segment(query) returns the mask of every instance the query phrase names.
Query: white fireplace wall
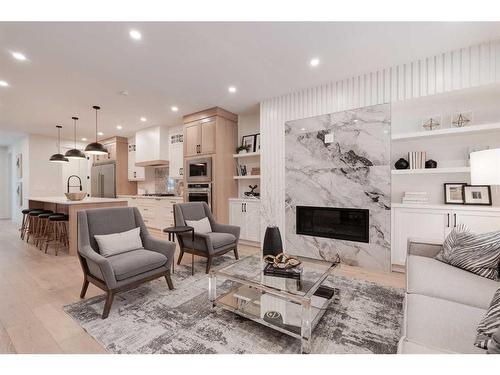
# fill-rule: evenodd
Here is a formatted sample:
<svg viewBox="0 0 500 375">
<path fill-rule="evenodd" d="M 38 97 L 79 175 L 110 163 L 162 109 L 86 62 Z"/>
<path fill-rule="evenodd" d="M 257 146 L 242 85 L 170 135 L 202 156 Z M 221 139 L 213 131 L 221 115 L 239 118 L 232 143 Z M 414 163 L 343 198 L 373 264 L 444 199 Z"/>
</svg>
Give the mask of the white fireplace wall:
<svg viewBox="0 0 500 375">
<path fill-rule="evenodd" d="M 285 249 L 290 254 L 334 261 L 338 254 L 344 264 L 388 271 L 390 267 L 390 230 L 391 216 L 390 211 L 391 199 L 390 148 L 391 126 L 390 104 L 384 104 L 285 122 Z M 364 209 L 369 210 L 369 242 L 365 243 L 306 235 L 296 234 L 296 206 L 326 207 Z"/>
<path fill-rule="evenodd" d="M 261 232 L 263 237 L 267 225 L 278 225 L 284 237 L 285 233 L 285 122 L 310 117 L 372 105 L 400 101 L 500 82 L 500 41 L 491 41 L 448 52 L 331 83 L 264 100 L 260 104 L 261 160 L 261 205 L 262 209 Z"/>
</svg>

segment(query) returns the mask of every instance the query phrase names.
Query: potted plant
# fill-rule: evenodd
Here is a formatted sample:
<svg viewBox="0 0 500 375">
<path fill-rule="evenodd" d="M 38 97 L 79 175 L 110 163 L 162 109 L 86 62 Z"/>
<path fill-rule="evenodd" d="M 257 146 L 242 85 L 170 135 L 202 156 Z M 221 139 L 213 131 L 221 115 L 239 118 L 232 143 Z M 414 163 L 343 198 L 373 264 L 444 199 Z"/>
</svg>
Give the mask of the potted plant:
<svg viewBox="0 0 500 375">
<path fill-rule="evenodd" d="M 241 145 L 237 147 L 236 152 L 239 154 L 243 154 L 248 152 L 250 148 L 250 145 Z"/>
</svg>

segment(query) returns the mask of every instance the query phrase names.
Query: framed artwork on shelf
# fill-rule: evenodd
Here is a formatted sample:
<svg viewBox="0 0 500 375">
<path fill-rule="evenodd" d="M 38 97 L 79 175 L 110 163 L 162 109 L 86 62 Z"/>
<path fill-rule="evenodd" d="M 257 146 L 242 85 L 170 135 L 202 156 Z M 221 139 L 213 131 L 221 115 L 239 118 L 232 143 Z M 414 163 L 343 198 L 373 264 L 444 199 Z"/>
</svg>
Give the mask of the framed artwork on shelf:
<svg viewBox="0 0 500 375">
<path fill-rule="evenodd" d="M 469 205 L 485 205 L 492 206 L 491 191 L 491 187 L 488 185 L 466 185 L 464 188 L 464 204 Z"/>
<path fill-rule="evenodd" d="M 255 134 L 251 135 L 246 135 L 242 137 L 242 146 L 247 146 L 248 148 L 248 152 L 255 152 Z"/>
<path fill-rule="evenodd" d="M 255 139 L 256 137 L 255 146 L 256 144 L 255 148 L 255 151 L 258 152 L 260 151 L 260 144 L 261 146 L 260 139 L 260 133 L 258 133 L 257 135 L 256 133 Z"/>
<path fill-rule="evenodd" d="M 464 189 L 467 183 L 444 183 L 444 198 L 445 204 L 464 204 Z"/>
</svg>

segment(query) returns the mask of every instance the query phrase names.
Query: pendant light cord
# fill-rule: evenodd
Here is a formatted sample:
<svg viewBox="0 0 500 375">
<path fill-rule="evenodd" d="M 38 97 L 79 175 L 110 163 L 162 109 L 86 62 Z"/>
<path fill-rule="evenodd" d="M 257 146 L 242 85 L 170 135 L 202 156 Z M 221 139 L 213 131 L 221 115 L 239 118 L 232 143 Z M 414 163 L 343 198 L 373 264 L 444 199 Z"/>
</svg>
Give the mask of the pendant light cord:
<svg viewBox="0 0 500 375">
<path fill-rule="evenodd" d="M 97 119 L 97 111 L 98 111 L 96 107 L 95 110 L 95 130 L 96 144 L 98 139 L 98 134 Z"/>
<path fill-rule="evenodd" d="M 74 146 L 75 150 L 77 148 L 76 135 L 76 119 L 74 119 L 74 144 L 75 148 Z"/>
<path fill-rule="evenodd" d="M 60 155 L 61 151 L 60 136 L 61 126 L 57 126 L 58 130 L 58 152 Z"/>
</svg>

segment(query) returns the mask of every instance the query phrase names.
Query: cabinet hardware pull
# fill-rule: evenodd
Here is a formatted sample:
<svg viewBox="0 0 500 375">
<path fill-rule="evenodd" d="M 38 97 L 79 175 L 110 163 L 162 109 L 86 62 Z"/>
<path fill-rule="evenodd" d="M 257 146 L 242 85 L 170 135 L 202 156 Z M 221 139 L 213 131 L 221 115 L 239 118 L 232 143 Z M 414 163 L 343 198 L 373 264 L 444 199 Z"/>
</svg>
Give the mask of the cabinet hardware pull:
<svg viewBox="0 0 500 375">
<path fill-rule="evenodd" d="M 457 217 L 455 212 L 454 217 L 454 227 L 458 226 L 457 225 Z"/>
<path fill-rule="evenodd" d="M 450 225 L 450 215 L 448 212 L 447 217 L 447 226 L 449 229 Z"/>
</svg>

